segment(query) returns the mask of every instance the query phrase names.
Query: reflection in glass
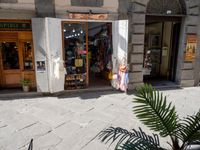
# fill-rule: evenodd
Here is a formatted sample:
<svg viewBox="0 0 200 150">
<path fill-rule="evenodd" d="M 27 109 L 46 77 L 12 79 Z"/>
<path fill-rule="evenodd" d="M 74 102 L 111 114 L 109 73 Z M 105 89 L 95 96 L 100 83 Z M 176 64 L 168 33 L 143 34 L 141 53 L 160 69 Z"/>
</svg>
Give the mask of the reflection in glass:
<svg viewBox="0 0 200 150">
<path fill-rule="evenodd" d="M 3 66 L 4 70 L 15 69 L 19 69 L 19 63 L 18 48 L 16 42 L 3 42 L 2 45 L 2 56 Z"/>
<path fill-rule="evenodd" d="M 64 23 L 63 31 L 64 33 L 64 42 L 65 58 L 66 74 L 67 72 L 65 83 L 68 89 L 81 88 L 82 88 L 86 85 L 87 69 L 87 61 L 86 38 L 86 31 L 85 24 L 74 23 L 68 24 L 70 23 Z"/>
<path fill-rule="evenodd" d="M 32 46 L 30 42 L 24 42 L 23 45 L 24 46 L 23 51 L 23 58 L 24 64 L 23 62 L 24 66 L 24 69 L 27 70 L 32 70 L 33 68 L 33 59 L 32 50 Z"/>
</svg>

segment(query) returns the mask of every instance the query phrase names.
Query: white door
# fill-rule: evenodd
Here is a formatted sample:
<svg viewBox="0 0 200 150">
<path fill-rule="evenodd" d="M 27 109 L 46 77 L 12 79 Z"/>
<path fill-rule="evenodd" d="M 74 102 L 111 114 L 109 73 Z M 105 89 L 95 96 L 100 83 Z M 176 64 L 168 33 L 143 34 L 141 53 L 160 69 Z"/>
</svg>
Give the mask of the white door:
<svg viewBox="0 0 200 150">
<path fill-rule="evenodd" d="M 113 62 L 113 75 L 115 76 L 118 72 L 120 64 L 124 64 L 128 66 L 128 33 L 128 20 L 117 20 L 119 21 L 114 21 L 112 26 L 113 32 L 112 30 L 113 36 L 113 54 L 112 58 Z M 113 79 L 112 84 L 113 87 L 116 88 L 117 88 L 116 81 L 116 79 Z"/>
<path fill-rule="evenodd" d="M 62 34 L 61 19 L 53 18 L 48 18 L 46 19 L 47 27 L 47 34 L 46 32 L 47 38 L 48 59 L 49 69 L 50 91 L 51 93 L 63 91 L 64 89 L 64 78 L 65 72 L 63 64 L 64 64 L 63 58 L 62 47 Z"/>
</svg>

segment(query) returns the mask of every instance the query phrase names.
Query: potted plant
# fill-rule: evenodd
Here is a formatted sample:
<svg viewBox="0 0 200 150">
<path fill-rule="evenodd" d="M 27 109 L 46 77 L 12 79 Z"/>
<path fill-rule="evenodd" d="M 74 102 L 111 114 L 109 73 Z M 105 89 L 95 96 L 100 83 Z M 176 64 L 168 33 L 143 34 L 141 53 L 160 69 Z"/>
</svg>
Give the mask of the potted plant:
<svg viewBox="0 0 200 150">
<path fill-rule="evenodd" d="M 22 79 L 21 81 L 22 87 L 24 92 L 29 92 L 30 88 L 31 80 L 29 79 Z"/>
</svg>

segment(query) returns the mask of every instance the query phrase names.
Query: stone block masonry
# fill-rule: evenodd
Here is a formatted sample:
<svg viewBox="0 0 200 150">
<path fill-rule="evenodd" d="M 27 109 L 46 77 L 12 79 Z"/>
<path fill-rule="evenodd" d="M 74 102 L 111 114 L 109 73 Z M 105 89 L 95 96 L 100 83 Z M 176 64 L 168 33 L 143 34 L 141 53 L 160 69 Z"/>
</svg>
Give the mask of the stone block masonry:
<svg viewBox="0 0 200 150">
<path fill-rule="evenodd" d="M 145 25 L 146 9 L 147 1 L 143 0 L 142 1 L 136 0 L 132 0 L 130 3 L 130 5 L 132 5 L 129 15 L 131 16 L 129 22 L 130 20 L 130 28 L 132 28 L 131 38 L 129 42 L 129 63 L 131 67 L 130 68 L 129 78 L 130 82 L 129 89 L 134 89 L 138 86 L 142 85 L 143 83 L 143 67 L 144 47 L 145 29 Z"/>
<path fill-rule="evenodd" d="M 130 84 L 129 86 L 131 89 L 137 87 L 137 85 L 143 84 L 143 66 L 144 44 L 145 34 L 146 12 L 147 6 L 150 0 L 127 0 L 123 1 L 119 0 L 120 4 L 119 11 L 118 9 L 119 15 L 119 19 L 129 19 L 129 50 L 128 54 L 129 66 L 130 71 L 129 72 Z M 197 85 L 200 79 L 200 47 L 199 43 L 196 54 L 196 60 L 193 62 L 184 62 L 184 53 L 186 46 L 186 39 L 187 35 L 194 34 L 198 35 L 199 42 L 200 40 L 200 33 L 197 32 L 200 31 L 200 26 L 199 22 L 200 22 L 199 12 L 200 0 L 184 0 L 183 10 L 187 9 L 186 14 L 182 19 L 181 31 L 181 35 L 179 45 L 179 50 L 177 62 L 177 69 L 176 82 L 182 86 L 192 86 Z"/>
</svg>

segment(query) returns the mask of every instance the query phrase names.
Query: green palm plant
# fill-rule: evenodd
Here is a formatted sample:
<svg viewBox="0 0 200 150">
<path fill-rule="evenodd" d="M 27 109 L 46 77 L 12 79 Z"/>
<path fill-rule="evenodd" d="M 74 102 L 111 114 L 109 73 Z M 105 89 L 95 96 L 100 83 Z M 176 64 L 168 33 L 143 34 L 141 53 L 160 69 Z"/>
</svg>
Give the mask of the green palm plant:
<svg viewBox="0 0 200 150">
<path fill-rule="evenodd" d="M 146 84 L 136 90 L 136 97 L 133 102 L 137 104 L 133 109 L 133 111 L 141 122 L 155 132 L 158 132 L 160 136 L 164 138 L 169 136 L 171 140 L 170 146 L 172 150 L 187 150 L 191 145 L 195 144 L 200 146 L 200 110 L 196 115 L 187 117 L 183 119 L 179 118 L 175 110 L 175 106 L 172 106 L 172 103 L 167 104 L 166 96 L 165 96 L 160 92 L 152 88 L 152 86 Z M 134 130 L 134 129 L 130 132 L 124 129 L 120 128 L 109 127 L 99 133 L 99 137 L 101 141 L 107 143 L 111 141 L 111 144 L 116 141 L 117 141 L 115 148 L 115 150 L 167 150 L 161 147 L 160 144 L 159 139 L 157 134 L 149 135 L 145 134 L 140 128 L 138 131 Z"/>
</svg>

